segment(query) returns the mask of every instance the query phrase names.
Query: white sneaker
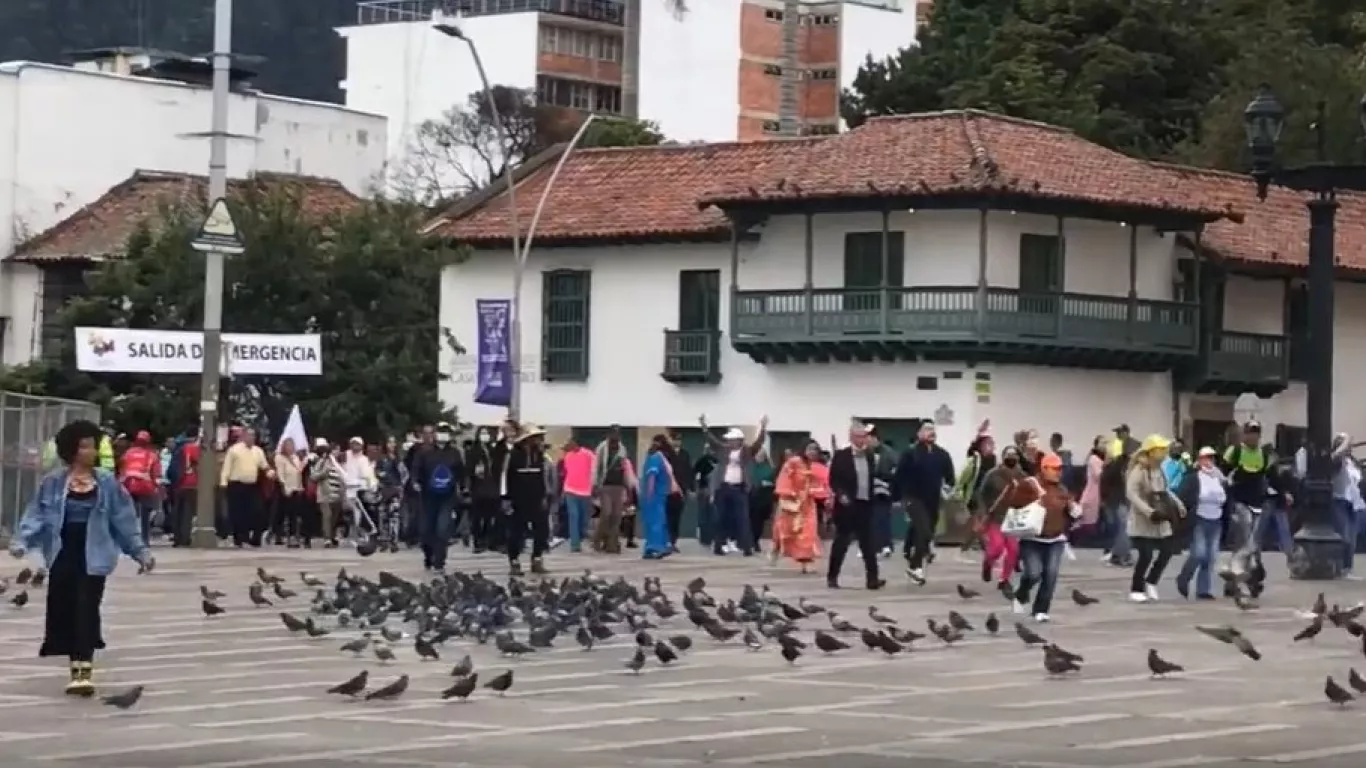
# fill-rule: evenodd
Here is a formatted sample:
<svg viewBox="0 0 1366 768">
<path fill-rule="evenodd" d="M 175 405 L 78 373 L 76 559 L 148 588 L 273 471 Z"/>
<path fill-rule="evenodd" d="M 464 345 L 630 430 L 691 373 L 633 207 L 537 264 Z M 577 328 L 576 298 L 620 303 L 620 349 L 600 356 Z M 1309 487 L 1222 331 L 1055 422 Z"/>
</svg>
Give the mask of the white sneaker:
<svg viewBox="0 0 1366 768">
<path fill-rule="evenodd" d="M 889 547 L 885 547 L 880 550 L 879 554 L 882 558 L 886 559 L 890 557 L 892 553 L 892 549 Z"/>
<path fill-rule="evenodd" d="M 1048 614 L 1044 613 L 1038 613 L 1034 615 L 1034 620 L 1038 623 L 1047 623 L 1051 620 Z"/>
<path fill-rule="evenodd" d="M 1137 603 L 1145 603 L 1149 601 L 1148 596 L 1143 592 L 1131 592 L 1129 596 L 1130 602 Z"/>
<path fill-rule="evenodd" d="M 1077 556 L 1069 543 L 1065 543 L 1065 550 L 1064 548 L 1065 557 L 1070 561 L 1077 561 Z"/>
<path fill-rule="evenodd" d="M 915 568 L 907 568 L 906 573 L 909 579 L 918 585 L 923 586 L 926 582 L 925 574 L 923 569 Z"/>
<path fill-rule="evenodd" d="M 737 546 L 732 542 L 728 541 L 723 547 L 723 551 L 729 554 L 733 554 L 739 551 Z"/>
<path fill-rule="evenodd" d="M 1158 601 L 1160 597 L 1155 585 L 1149 584 L 1145 588 L 1145 595 L 1149 601 Z"/>
<path fill-rule="evenodd" d="M 1012 612 L 1017 615 L 1025 615 L 1028 611 L 1026 606 L 1018 600 L 1012 600 Z"/>
</svg>

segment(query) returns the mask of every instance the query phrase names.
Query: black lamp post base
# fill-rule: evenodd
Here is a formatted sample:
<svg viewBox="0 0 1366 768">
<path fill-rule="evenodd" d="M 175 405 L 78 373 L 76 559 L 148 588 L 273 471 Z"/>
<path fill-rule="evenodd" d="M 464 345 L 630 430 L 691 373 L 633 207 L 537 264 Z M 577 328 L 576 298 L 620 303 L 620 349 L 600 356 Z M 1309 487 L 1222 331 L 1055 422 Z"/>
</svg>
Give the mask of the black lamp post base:
<svg viewBox="0 0 1366 768">
<path fill-rule="evenodd" d="M 1322 581 L 1339 579 L 1343 574 L 1343 560 L 1347 543 L 1329 524 L 1306 522 L 1294 536 L 1294 547 L 1287 560 L 1290 577 L 1296 580 Z"/>
</svg>

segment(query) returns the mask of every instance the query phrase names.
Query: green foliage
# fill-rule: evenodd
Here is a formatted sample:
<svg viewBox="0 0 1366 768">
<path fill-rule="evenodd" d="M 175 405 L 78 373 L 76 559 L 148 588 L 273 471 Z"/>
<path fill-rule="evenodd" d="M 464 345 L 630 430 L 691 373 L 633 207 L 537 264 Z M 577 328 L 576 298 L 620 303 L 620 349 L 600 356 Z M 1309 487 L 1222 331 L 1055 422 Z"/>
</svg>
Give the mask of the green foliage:
<svg viewBox="0 0 1366 768">
<path fill-rule="evenodd" d="M 1352 138 L 1361 134 L 1354 117 L 1365 27 L 1350 0 L 938 0 L 918 44 L 884 61 L 867 61 L 842 101 L 843 117 L 854 126 L 871 115 L 967 108 L 980 108 L 1068 127 L 1093 141 L 1138 156 L 1242 168 L 1242 111 L 1261 81 L 1271 82 L 1291 115 L 1283 141 L 1287 159 L 1312 153 L 1314 142 L 1307 132 L 1313 106 L 1320 98 L 1329 101 L 1331 126 L 1342 134 L 1330 136 L 1329 155 L 1356 158 Z"/>
<path fill-rule="evenodd" d="M 612 147 L 653 146 L 661 144 L 665 139 L 655 121 L 605 117 L 594 120 L 581 140 L 581 147 Z"/>
<path fill-rule="evenodd" d="M 436 420 L 442 411 L 436 396 L 439 345 L 459 346 L 438 328 L 440 268 L 461 256 L 419 235 L 423 215 L 417 208 L 382 202 L 359 205 L 354 210 L 320 220 L 304 215 L 298 192 L 282 185 L 267 192 L 249 191 L 230 201 L 247 246 L 245 254 L 230 258 L 225 270 L 224 327 L 233 332 L 286 333 L 313 332 L 323 336 L 322 377 L 235 377 L 224 390 L 236 420 L 282 426 L 291 405 L 300 404 L 309 432 L 337 439 L 357 435 L 375 438 Z M 107 262 L 88 275 L 89 295 L 70 304 L 61 317 L 63 325 L 195 330 L 201 323 L 203 299 L 203 260 L 189 247 L 202 213 L 190 208 L 167 208 L 130 238 L 124 258 Z M 74 370 L 74 334 L 68 332 L 57 360 L 20 367 L 0 375 L 0 388 L 96 401 L 122 431 L 149 427 L 158 435 L 175 434 L 196 418 L 199 384 L 197 376 L 104 374 L 94 377 Z"/>
</svg>

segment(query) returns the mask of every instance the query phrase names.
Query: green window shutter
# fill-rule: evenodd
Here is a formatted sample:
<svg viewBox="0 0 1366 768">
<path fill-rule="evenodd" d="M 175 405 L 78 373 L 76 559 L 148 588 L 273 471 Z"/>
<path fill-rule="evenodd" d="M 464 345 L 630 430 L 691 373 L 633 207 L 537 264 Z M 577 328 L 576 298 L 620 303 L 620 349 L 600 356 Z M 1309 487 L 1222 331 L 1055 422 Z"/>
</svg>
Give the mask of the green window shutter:
<svg viewBox="0 0 1366 768">
<path fill-rule="evenodd" d="M 1021 234 L 1019 249 L 1019 289 L 1022 293 L 1045 294 L 1058 292 L 1062 290 L 1061 252 L 1059 238 L 1053 235 L 1028 234 Z"/>
<path fill-rule="evenodd" d="M 589 376 L 591 272 L 584 270 L 557 270 L 543 273 L 542 352 L 542 378 L 547 381 L 585 381 Z"/>
<path fill-rule="evenodd" d="M 854 289 L 862 288 L 869 289 L 880 288 L 883 284 L 882 231 L 846 233 L 844 255 L 844 287 Z M 904 287 L 905 275 L 905 232 L 891 230 L 888 234 L 887 277 L 886 285 L 891 288 Z M 846 297 L 844 309 L 858 311 L 875 311 L 880 309 L 879 294 L 857 293 Z M 893 302 L 893 308 L 899 308 L 899 303 Z"/>
</svg>

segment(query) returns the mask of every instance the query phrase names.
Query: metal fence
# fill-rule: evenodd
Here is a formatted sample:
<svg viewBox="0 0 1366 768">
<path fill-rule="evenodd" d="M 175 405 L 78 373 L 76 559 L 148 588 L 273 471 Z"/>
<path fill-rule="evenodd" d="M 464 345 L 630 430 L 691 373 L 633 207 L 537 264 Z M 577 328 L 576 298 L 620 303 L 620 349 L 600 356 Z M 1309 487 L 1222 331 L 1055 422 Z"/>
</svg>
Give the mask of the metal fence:
<svg viewBox="0 0 1366 768">
<path fill-rule="evenodd" d="M 0 392 L 0 538 L 7 538 L 15 528 L 25 506 L 31 498 L 41 477 L 49 467 L 45 467 L 45 445 L 63 425 L 79 418 L 100 423 L 101 409 L 93 403 L 27 395 L 13 392 Z"/>
</svg>

